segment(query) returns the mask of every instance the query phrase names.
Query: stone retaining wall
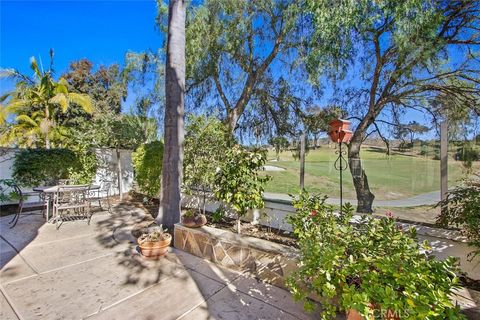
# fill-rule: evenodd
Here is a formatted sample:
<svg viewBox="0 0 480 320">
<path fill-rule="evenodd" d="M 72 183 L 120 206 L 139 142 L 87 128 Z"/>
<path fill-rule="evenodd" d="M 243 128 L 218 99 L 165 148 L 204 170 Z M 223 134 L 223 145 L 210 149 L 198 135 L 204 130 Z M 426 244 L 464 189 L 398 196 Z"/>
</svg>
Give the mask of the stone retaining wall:
<svg viewBox="0 0 480 320">
<path fill-rule="evenodd" d="M 246 271 L 257 277 L 261 280 L 272 284 L 279 287 L 285 288 L 285 282 L 286 278 L 292 271 L 296 269 L 298 254 L 296 250 L 292 248 L 265 240 L 239 235 L 229 231 L 209 227 L 205 226 L 200 228 L 186 228 L 180 224 L 176 224 L 175 227 L 174 247 L 179 249 L 208 260 L 225 267 L 240 271 Z"/>
</svg>

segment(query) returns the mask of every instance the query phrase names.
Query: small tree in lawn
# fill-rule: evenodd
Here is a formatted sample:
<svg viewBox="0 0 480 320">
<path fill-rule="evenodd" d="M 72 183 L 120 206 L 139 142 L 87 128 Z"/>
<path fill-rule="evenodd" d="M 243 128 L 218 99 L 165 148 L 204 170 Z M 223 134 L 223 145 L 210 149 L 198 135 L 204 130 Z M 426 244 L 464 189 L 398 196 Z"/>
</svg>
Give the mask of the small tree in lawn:
<svg viewBox="0 0 480 320">
<path fill-rule="evenodd" d="M 216 190 L 215 194 L 218 199 L 223 201 L 231 206 L 237 212 L 237 233 L 241 234 L 241 217 L 246 215 L 248 209 L 263 208 L 264 204 L 262 196 L 264 189 L 264 184 L 269 180 L 270 176 L 260 176 L 259 173 L 266 161 L 266 152 L 262 151 L 250 151 L 238 145 L 236 145 L 226 150 L 224 165 L 217 170 L 216 179 Z"/>
<path fill-rule="evenodd" d="M 226 127 L 221 121 L 214 117 L 196 116 L 190 115 L 187 119 L 186 133 L 184 147 L 184 184 L 185 192 L 189 194 L 196 192 L 200 192 L 202 196 L 202 202 L 199 202 L 199 212 L 205 214 L 205 205 L 208 192 L 211 192 L 214 188 L 216 168 L 221 166 L 225 158 L 225 153 L 231 140 L 231 136 Z"/>
</svg>

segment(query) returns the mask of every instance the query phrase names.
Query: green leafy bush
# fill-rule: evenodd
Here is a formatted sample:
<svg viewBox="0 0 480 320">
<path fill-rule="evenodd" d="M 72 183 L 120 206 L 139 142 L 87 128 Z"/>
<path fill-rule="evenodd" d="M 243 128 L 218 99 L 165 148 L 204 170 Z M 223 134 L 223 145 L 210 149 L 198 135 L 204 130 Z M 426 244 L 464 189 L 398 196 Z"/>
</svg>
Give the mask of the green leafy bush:
<svg viewBox="0 0 480 320">
<path fill-rule="evenodd" d="M 453 190 L 448 193 L 446 199 L 438 204 L 442 209 L 440 214 L 437 218 L 437 223 L 445 227 L 454 226 L 460 228 L 462 232 L 467 238 L 471 246 L 475 247 L 474 251 L 470 253 L 470 259 L 480 255 L 480 184 L 477 183 L 473 182 L 468 182 L 464 185 L 458 186 Z"/>
<path fill-rule="evenodd" d="M 135 172 L 135 178 L 140 191 L 148 196 L 158 198 L 159 196 L 161 184 L 161 175 L 164 144 L 160 141 L 154 141 L 149 143 L 140 145 L 132 155 L 132 159 Z"/>
<path fill-rule="evenodd" d="M 402 230 L 391 217 L 379 218 L 364 215 L 356 225 L 350 222 L 353 216 L 353 209 L 348 203 L 344 208 L 344 215 L 335 214 L 333 207 L 325 203 L 326 197 L 312 196 L 304 193 L 292 202 L 297 212 L 288 218 L 297 237 L 301 255 L 299 267 L 286 282 L 296 299 L 304 300 L 306 309 L 312 309 L 312 304 L 307 298 L 313 295 L 322 302 L 322 319 L 335 319 L 337 311 L 356 310 L 366 318 L 387 313 L 395 314 L 402 319 L 462 319 L 458 308 L 451 303 L 449 296 L 458 285 L 456 261 L 453 257 L 442 261 L 435 260 L 427 254 L 428 247 L 426 243 L 418 245 L 415 229 Z"/>
<path fill-rule="evenodd" d="M 79 163 L 79 166 L 74 168 L 69 169 L 69 177 L 73 184 L 90 184 L 94 179 L 96 174 L 98 162 L 97 164 L 97 158 L 95 152 L 88 150 L 79 150 L 75 152 L 77 159 Z"/>
<path fill-rule="evenodd" d="M 13 172 L 12 176 L 16 183 L 23 186 L 34 186 L 52 183 L 59 179 L 68 179 L 70 172 L 78 172 L 81 168 L 81 164 L 75 152 L 67 149 L 25 149 L 16 154 L 13 166 Z"/>
<path fill-rule="evenodd" d="M 184 191 L 188 194 L 200 194 L 202 197 L 202 201 L 198 201 L 198 210 L 205 214 L 205 205 L 207 197 L 214 188 L 215 180 L 215 174 L 217 167 L 221 167 L 225 159 L 225 153 L 231 143 L 231 134 L 227 131 L 225 126 L 221 121 L 214 117 L 197 116 L 191 115 L 187 119 L 185 140 L 184 147 L 184 172 L 183 183 Z"/>
<path fill-rule="evenodd" d="M 240 218 L 246 214 L 249 209 L 259 208 L 263 208 L 264 204 L 262 196 L 265 183 L 269 180 L 269 176 L 260 177 L 259 173 L 266 161 L 266 152 L 262 151 L 250 151 L 239 145 L 236 145 L 227 149 L 225 155 L 225 161 L 222 167 L 220 167 L 216 174 L 215 185 L 215 196 L 219 199 L 230 205 L 237 213 L 237 233 L 241 232 Z"/>
</svg>

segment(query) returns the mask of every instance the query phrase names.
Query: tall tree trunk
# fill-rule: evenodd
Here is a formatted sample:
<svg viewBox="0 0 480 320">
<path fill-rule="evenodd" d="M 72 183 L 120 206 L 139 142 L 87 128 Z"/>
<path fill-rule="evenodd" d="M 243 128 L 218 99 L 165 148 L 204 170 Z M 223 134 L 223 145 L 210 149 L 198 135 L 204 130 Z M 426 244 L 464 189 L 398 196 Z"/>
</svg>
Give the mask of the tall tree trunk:
<svg viewBox="0 0 480 320">
<path fill-rule="evenodd" d="M 234 109 L 228 110 L 227 111 L 226 125 L 227 125 L 229 132 L 233 135 L 235 130 L 237 126 L 238 121 L 240 116 L 238 113 L 238 109 Z"/>
<path fill-rule="evenodd" d="M 123 174 L 121 160 L 121 155 L 120 151 L 118 147 L 116 147 L 117 167 L 117 180 L 118 184 L 119 196 L 120 201 L 123 201 Z"/>
<path fill-rule="evenodd" d="M 49 110 L 48 106 L 46 106 L 45 109 L 45 117 L 47 126 L 45 134 L 45 147 L 46 149 L 50 149 L 51 147 L 49 136 L 50 127 Z"/>
<path fill-rule="evenodd" d="M 372 207 L 375 196 L 370 190 L 367 177 L 363 168 L 362 168 L 360 156 L 361 138 L 359 135 L 357 139 L 353 138 L 348 147 L 348 154 L 349 166 L 357 196 L 357 212 L 364 213 L 373 213 Z"/>
<path fill-rule="evenodd" d="M 164 125 L 164 137 L 165 143 L 163 159 L 162 176 L 162 187 L 159 214 L 156 219 L 157 223 L 162 224 L 171 230 L 174 224 L 180 221 L 181 199 L 181 191 L 183 160 L 184 122 L 185 66 L 185 21 L 186 9 L 185 0 L 170 0 L 169 5 L 169 16 L 167 50 L 166 75 L 166 103 Z"/>
</svg>

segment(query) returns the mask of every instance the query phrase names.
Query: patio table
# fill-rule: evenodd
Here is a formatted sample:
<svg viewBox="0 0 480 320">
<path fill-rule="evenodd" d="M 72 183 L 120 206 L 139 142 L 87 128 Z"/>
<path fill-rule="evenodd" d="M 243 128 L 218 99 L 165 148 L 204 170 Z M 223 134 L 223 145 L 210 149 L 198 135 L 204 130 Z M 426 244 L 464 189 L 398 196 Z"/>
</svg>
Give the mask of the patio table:
<svg viewBox="0 0 480 320">
<path fill-rule="evenodd" d="M 50 203 L 53 199 L 53 195 L 59 191 L 59 189 L 63 189 L 66 187 L 72 188 L 77 187 L 83 187 L 88 186 L 88 185 L 56 185 L 54 186 L 39 186 L 32 188 L 32 190 L 38 192 L 43 193 L 47 202 L 46 219 L 47 222 L 49 222 L 49 217 Z M 90 190 L 98 190 L 100 189 L 100 185 L 89 185 L 89 187 Z"/>
</svg>

